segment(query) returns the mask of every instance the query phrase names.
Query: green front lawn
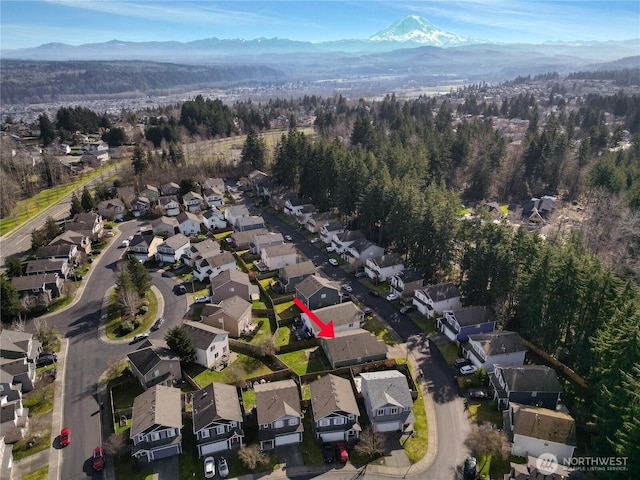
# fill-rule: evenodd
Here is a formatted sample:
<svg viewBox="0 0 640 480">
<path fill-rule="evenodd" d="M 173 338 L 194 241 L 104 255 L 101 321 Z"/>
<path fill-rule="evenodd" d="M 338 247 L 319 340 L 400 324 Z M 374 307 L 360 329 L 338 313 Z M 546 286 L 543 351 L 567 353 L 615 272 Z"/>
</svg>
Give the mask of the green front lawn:
<svg viewBox="0 0 640 480">
<path fill-rule="evenodd" d="M 279 358 L 296 373 L 299 375 L 325 370 L 330 368 L 322 350 L 320 347 L 315 347 L 308 349 L 295 351 L 278 355 Z"/>
<path fill-rule="evenodd" d="M 272 370 L 258 359 L 240 353 L 236 360 L 221 372 L 216 372 L 198 365 L 192 364 L 185 367 L 185 370 L 202 388 L 214 382 L 233 384 L 237 381 L 234 371 L 231 367 L 238 364 L 244 373 L 244 378 L 253 377 L 270 373 Z"/>
<path fill-rule="evenodd" d="M 22 476 L 22 480 L 47 480 L 48 478 L 48 465 L 37 470 Z"/>
<path fill-rule="evenodd" d="M 496 401 L 492 400 L 468 400 L 468 408 L 471 420 L 479 423 L 490 422 L 496 425 L 497 427 L 502 428 L 503 424 L 503 413 L 497 409 Z"/>
<path fill-rule="evenodd" d="M 191 419 L 184 419 L 182 431 L 182 447 L 183 453 L 178 456 L 180 480 L 181 479 L 203 478 L 203 462 L 198 456 L 193 428 Z"/>
<path fill-rule="evenodd" d="M 410 461 L 414 463 L 419 461 L 426 454 L 428 443 L 428 427 L 422 389 L 418 387 L 418 399 L 414 402 L 412 410 L 416 420 L 414 426 L 415 435 L 407 440 L 404 445 L 405 450 Z"/>
<path fill-rule="evenodd" d="M 372 316 L 366 316 L 365 321 L 364 328 L 373 334 L 379 339 L 384 340 L 387 345 L 394 345 L 398 343 L 392 333 L 378 320 Z"/>
<path fill-rule="evenodd" d="M 129 333 L 122 335 L 119 328 L 122 321 L 121 311 L 116 302 L 116 292 L 114 291 L 111 296 L 108 308 L 106 330 L 107 337 L 111 339 L 126 339 L 133 338 L 136 334 L 148 331 L 151 326 L 155 321 L 157 312 L 158 304 L 157 298 L 150 288 L 145 295 L 145 300 L 149 303 L 147 312 L 139 315 L 142 319 L 139 326 Z"/>
<path fill-rule="evenodd" d="M 306 412 L 306 413 L 303 419 L 304 432 L 303 433 L 302 454 L 305 465 L 323 465 L 324 463 L 321 440 L 317 439 L 314 432 L 312 414 L 310 407 Z"/>
<path fill-rule="evenodd" d="M 147 478 L 151 478 L 152 470 L 151 466 L 149 465 L 138 464 L 137 460 L 129 454 L 130 455 L 124 454 L 114 459 L 115 474 L 115 478 L 119 480 L 147 480 Z"/>
<path fill-rule="evenodd" d="M 281 319 L 285 319 L 294 317 L 301 314 L 300 309 L 295 305 L 293 301 L 282 303 L 274 306 L 275 311 Z"/>
<path fill-rule="evenodd" d="M 418 312 L 410 314 L 411 319 L 418 327 L 422 329 L 425 335 L 429 336 L 434 335 L 438 333 L 437 327 L 437 323 L 435 318 L 429 318 L 423 315 Z"/>
<path fill-rule="evenodd" d="M 459 357 L 458 350 L 458 346 L 451 342 L 448 342 L 442 345 L 438 345 L 438 348 L 442 354 L 447 364 L 450 365 Z"/>
<path fill-rule="evenodd" d="M 29 417 L 32 417 L 46 414 L 52 411 L 53 407 L 54 388 L 55 387 L 53 382 L 43 386 L 42 384 L 33 390 L 23 395 L 23 406 L 29 409 Z"/>
<path fill-rule="evenodd" d="M 51 433 L 52 435 L 51 425 L 35 432 L 31 432 L 28 434 L 21 440 L 13 444 L 13 458 L 15 462 L 26 457 L 47 449 L 51 447 Z M 29 442 L 33 441 L 30 447 Z"/>
</svg>

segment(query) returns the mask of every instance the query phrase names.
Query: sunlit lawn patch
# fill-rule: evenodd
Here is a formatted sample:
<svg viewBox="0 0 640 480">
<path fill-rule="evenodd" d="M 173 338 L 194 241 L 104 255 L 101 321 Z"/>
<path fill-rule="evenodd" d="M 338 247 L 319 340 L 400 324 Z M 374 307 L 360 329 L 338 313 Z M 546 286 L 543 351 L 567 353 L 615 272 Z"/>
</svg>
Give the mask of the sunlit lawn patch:
<svg viewBox="0 0 640 480">
<path fill-rule="evenodd" d="M 365 323 L 364 328 L 374 334 L 378 338 L 384 340 L 387 345 L 393 345 L 398 344 L 392 333 L 379 321 L 375 317 L 371 316 L 367 316 L 365 319 Z"/>
<path fill-rule="evenodd" d="M 325 370 L 330 367 L 320 347 L 316 347 L 308 349 L 299 350 L 278 355 L 281 360 L 290 367 L 293 371 L 299 375 Z"/>
</svg>

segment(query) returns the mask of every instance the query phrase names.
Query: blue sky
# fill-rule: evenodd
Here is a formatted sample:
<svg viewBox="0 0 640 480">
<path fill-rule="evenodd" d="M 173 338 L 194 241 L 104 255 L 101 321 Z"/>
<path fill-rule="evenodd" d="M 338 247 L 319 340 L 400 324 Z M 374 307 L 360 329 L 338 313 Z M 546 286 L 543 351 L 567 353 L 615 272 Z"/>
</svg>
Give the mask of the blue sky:
<svg viewBox="0 0 640 480">
<path fill-rule="evenodd" d="M 115 39 L 126 41 L 158 41 L 173 40 L 183 42 L 211 37 L 252 39 L 260 37 L 276 37 L 315 42 L 351 38 L 366 38 L 406 15 L 419 15 L 443 30 L 459 35 L 499 42 L 531 42 L 589 40 L 620 40 L 640 37 L 640 1 L 506 0 L 446 0 L 414 1 L 392 0 L 382 1 L 368 0 L 334 1 L 329 0 L 255 1 L 96 0 L 1 0 L 0 5 L 0 48 L 5 49 L 32 47 L 52 42 L 60 42 L 74 45 L 103 42 Z"/>
</svg>

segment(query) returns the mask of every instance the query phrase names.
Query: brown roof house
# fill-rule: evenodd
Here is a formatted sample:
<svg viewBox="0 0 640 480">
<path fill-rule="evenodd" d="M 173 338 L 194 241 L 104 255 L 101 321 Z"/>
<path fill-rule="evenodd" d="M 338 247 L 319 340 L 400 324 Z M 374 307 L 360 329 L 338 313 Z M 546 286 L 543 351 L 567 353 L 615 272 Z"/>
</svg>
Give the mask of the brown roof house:
<svg viewBox="0 0 640 480">
<path fill-rule="evenodd" d="M 332 374 L 328 374 L 309 384 L 316 437 L 323 442 L 352 441 L 357 439 L 361 430 L 359 423 L 360 414 L 350 380 Z"/>
<path fill-rule="evenodd" d="M 256 415 L 259 428 L 260 450 L 271 450 L 279 446 L 302 442 L 302 436 L 304 429 L 302 424 L 303 416 L 297 383 L 290 379 L 254 385 L 254 389 L 256 397 Z"/>
<path fill-rule="evenodd" d="M 181 393 L 179 389 L 161 385 L 157 385 L 134 398 L 130 436 L 133 441 L 132 456 L 142 462 L 148 462 L 176 455 L 182 453 L 182 429 Z"/>
<path fill-rule="evenodd" d="M 343 331 L 335 334 L 333 338 L 321 337 L 321 344 L 329 362 L 334 369 L 342 367 L 366 363 L 386 359 L 387 353 L 387 347 L 384 341 L 367 331 L 359 328 L 359 329 Z"/>
<path fill-rule="evenodd" d="M 230 298 L 223 300 L 217 304 L 206 304 L 201 313 L 201 320 L 204 324 L 221 329 L 229 333 L 231 337 L 237 338 L 243 335 L 243 333 L 250 331 L 252 326 L 251 315 L 251 308 L 252 304 L 236 295 Z"/>
<path fill-rule="evenodd" d="M 243 445 L 244 433 L 242 428 L 243 416 L 239 401 L 238 392 L 235 386 L 215 382 L 192 394 L 193 414 L 193 429 L 200 458 L 212 454 L 222 452 L 228 452 L 239 449 Z"/>
<path fill-rule="evenodd" d="M 137 378 L 144 389 L 146 389 L 158 384 L 169 386 L 175 382 L 182 379 L 180 363 L 180 358 L 172 351 L 168 347 L 164 341 L 146 341 L 135 351 L 127 355 L 131 372 Z"/>
<path fill-rule="evenodd" d="M 564 465 L 568 464 L 573 456 L 576 445 L 576 429 L 575 420 L 567 413 L 560 411 L 515 403 L 511 403 L 510 407 L 505 416 L 505 429 L 512 437 L 512 454 L 519 456 L 531 455 L 537 457 L 549 453 L 555 455 L 559 464 Z"/>
</svg>

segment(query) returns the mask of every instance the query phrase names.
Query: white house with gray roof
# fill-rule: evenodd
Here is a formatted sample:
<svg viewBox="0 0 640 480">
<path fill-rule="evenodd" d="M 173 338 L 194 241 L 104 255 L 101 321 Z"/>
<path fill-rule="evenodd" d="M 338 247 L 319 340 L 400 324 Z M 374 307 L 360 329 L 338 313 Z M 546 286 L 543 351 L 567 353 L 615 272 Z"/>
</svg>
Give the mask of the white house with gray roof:
<svg viewBox="0 0 640 480">
<path fill-rule="evenodd" d="M 424 288 L 415 290 L 414 294 L 413 303 L 421 314 L 432 317 L 436 314 L 443 315 L 445 310 L 454 310 L 462 308 L 460 292 L 454 284 L 449 282 L 435 285 L 431 285 Z"/>
<path fill-rule="evenodd" d="M 396 370 L 369 372 L 360 374 L 361 382 L 361 391 L 367 412 L 374 431 L 378 432 L 407 431 L 415 422 L 415 417 L 412 411 L 413 400 L 407 379 L 404 374 Z"/>
<path fill-rule="evenodd" d="M 503 365 L 523 365 L 527 349 L 522 343 L 519 333 L 502 330 L 486 333 L 468 335 L 468 342 L 462 344 L 462 353 L 464 357 L 470 360 L 476 367 L 484 369 L 487 374 L 493 373 L 494 365 L 498 364 Z"/>
<path fill-rule="evenodd" d="M 200 322 L 184 321 L 182 327 L 190 337 L 196 352 L 195 363 L 206 368 L 213 368 L 222 363 L 228 360 L 229 348 L 228 338 L 230 334 L 226 331 Z"/>
<path fill-rule="evenodd" d="M 280 233 L 268 232 L 270 233 L 259 233 L 253 236 L 250 246 L 253 254 L 260 255 L 262 250 L 262 249 L 273 246 L 282 245 L 284 242 L 284 236 Z"/>
<path fill-rule="evenodd" d="M 190 246 L 190 239 L 183 234 L 179 233 L 168 238 L 162 243 L 157 246 L 156 259 L 161 262 L 168 263 L 173 263 L 179 260 L 186 252 Z"/>
<path fill-rule="evenodd" d="M 297 263 L 297 252 L 295 246 L 291 243 L 285 243 L 285 244 L 273 246 L 265 248 L 261 251 L 261 261 L 254 263 L 259 270 L 264 271 L 278 270 L 288 265 Z"/>
<path fill-rule="evenodd" d="M 401 255 L 394 253 L 368 258 L 365 261 L 365 273 L 371 280 L 375 280 L 381 282 L 387 281 L 390 277 L 399 272 L 404 270 L 404 266 Z"/>
</svg>

